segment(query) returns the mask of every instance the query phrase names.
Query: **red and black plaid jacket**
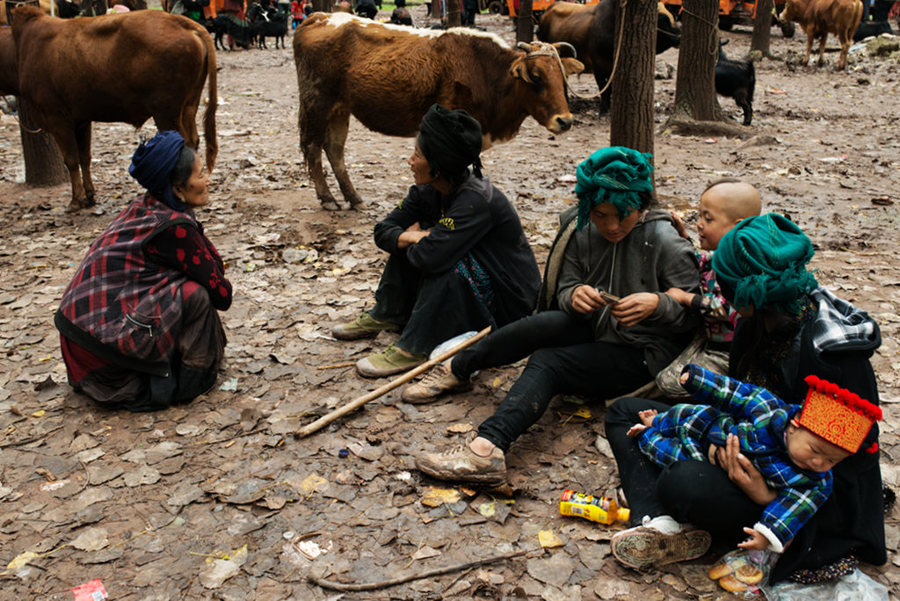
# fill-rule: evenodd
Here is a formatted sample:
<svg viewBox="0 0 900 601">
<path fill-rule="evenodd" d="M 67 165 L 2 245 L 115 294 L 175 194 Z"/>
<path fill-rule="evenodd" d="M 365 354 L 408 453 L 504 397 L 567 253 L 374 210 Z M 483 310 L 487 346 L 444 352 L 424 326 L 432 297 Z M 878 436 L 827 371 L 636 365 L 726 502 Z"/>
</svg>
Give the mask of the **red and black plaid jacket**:
<svg viewBox="0 0 900 601">
<path fill-rule="evenodd" d="M 190 229 L 199 229 L 199 225 L 191 215 L 175 211 L 146 194 L 134 201 L 120 213 L 92 245 L 65 292 L 55 319 L 57 327 L 64 336 L 100 357 L 141 371 L 165 375 L 182 314 L 181 288 L 188 279 L 187 274 L 153 260 L 144 250 L 157 234 L 177 224 L 183 224 Z"/>
</svg>

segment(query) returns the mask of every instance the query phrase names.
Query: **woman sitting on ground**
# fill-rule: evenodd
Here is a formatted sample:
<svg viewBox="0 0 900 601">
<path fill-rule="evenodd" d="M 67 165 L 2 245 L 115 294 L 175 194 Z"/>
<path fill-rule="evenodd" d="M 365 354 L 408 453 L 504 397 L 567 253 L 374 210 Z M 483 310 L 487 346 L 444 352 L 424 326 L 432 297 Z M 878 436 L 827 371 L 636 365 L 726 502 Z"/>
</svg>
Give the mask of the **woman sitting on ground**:
<svg viewBox="0 0 900 601">
<path fill-rule="evenodd" d="M 128 172 L 149 191 L 132 201 L 93 243 L 63 295 L 54 321 L 61 334 L 61 346 L 70 384 L 99 403 L 139 411 L 149 411 L 192 400 L 213 386 L 227 341 L 217 310 L 228 310 L 232 301 L 232 286 L 225 277 L 223 262 L 192 211 L 209 204 L 209 179 L 200 157 L 176 131 L 163 131 L 137 149 Z"/>
<path fill-rule="evenodd" d="M 732 345 L 729 372 L 732 377 L 763 387 L 790 403 L 801 403 L 806 394 L 805 377 L 813 374 L 878 405 L 879 396 L 870 358 L 881 342 L 879 327 L 868 314 L 822 289 L 805 267 L 814 254 L 812 243 L 796 225 L 777 213 L 745 219 L 722 238 L 712 264 L 724 296 L 741 314 Z M 714 451 L 717 464 L 700 461 L 681 461 L 661 470 L 639 451 L 637 441 L 626 434 L 646 409 L 667 410 L 668 406 L 642 399 L 622 399 L 611 406 L 606 415 L 606 435 L 615 456 L 622 485 L 637 527 L 616 535 L 611 542 L 614 555 L 627 556 L 630 566 L 650 567 L 687 559 L 706 551 L 691 543 L 697 531 L 686 531 L 682 525 L 690 523 L 726 544 L 736 544 L 745 525 L 755 523 L 775 494 L 752 463 L 729 444 Z M 774 581 L 790 577 L 799 581 L 842 576 L 854 568 L 856 558 L 878 565 L 886 561 L 882 487 L 877 446 L 878 426 L 873 426 L 857 452 L 833 467 L 833 492 L 780 556 L 772 575 Z"/>
<path fill-rule="evenodd" d="M 435 103 L 422 119 L 414 152 L 408 161 L 415 180 L 407 195 L 387 217 L 375 226 L 375 245 L 390 253 L 375 295 L 375 306 L 352 322 L 333 327 L 334 338 L 346 340 L 376 336 L 381 330 L 402 330 L 399 340 L 384 351 L 363 358 L 356 364 L 359 374 L 370 377 L 388 376 L 414 368 L 441 342 L 468 331 L 504 325 L 533 311 L 540 283 L 540 272 L 513 205 L 481 172 L 482 134 L 480 124 L 463 110 L 449 110 Z"/>
</svg>

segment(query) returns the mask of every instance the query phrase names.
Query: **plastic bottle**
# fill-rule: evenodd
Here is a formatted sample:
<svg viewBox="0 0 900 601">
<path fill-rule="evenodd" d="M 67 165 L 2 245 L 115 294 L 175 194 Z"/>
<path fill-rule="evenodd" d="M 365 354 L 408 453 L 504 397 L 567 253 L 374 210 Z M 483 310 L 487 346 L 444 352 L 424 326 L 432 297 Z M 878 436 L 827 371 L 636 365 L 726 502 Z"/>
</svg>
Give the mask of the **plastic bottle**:
<svg viewBox="0 0 900 601">
<path fill-rule="evenodd" d="M 559 506 L 561 515 L 582 517 L 591 521 L 610 525 L 617 521 L 628 521 L 630 517 L 630 508 L 619 508 L 615 500 L 609 497 L 597 497 L 569 490 L 565 490 L 562 495 Z"/>
</svg>

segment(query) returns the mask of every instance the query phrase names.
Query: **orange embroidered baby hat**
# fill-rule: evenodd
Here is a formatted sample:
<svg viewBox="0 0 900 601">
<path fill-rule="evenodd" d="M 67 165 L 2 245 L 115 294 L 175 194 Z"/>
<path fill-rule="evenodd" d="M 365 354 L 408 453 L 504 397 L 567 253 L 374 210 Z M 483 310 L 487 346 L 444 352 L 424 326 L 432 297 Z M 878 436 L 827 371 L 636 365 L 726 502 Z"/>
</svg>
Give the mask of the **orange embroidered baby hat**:
<svg viewBox="0 0 900 601">
<path fill-rule="evenodd" d="M 882 411 L 879 407 L 851 392 L 811 374 L 804 381 L 810 386 L 799 419 L 800 425 L 825 440 L 852 454 L 857 452 L 875 422 L 882 420 Z"/>
</svg>

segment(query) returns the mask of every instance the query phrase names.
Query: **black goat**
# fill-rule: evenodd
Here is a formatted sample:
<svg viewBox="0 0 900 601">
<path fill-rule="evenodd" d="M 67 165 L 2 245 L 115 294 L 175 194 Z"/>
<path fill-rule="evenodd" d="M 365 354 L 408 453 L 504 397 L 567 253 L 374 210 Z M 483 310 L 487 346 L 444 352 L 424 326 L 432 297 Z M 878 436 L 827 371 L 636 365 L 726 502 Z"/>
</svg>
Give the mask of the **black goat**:
<svg viewBox="0 0 900 601">
<path fill-rule="evenodd" d="M 743 62 L 728 59 L 722 48 L 726 42 L 720 42 L 719 49 L 719 56 L 715 68 L 715 84 L 716 92 L 720 95 L 733 98 L 738 106 L 743 109 L 744 116 L 743 125 L 751 125 L 753 112 L 752 105 L 755 83 L 755 69 L 752 61 Z"/>
</svg>

